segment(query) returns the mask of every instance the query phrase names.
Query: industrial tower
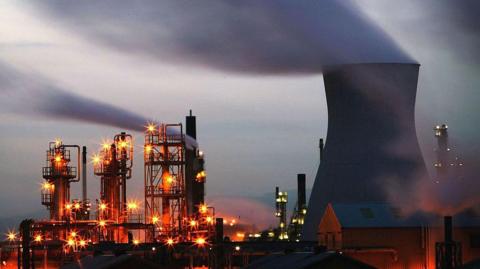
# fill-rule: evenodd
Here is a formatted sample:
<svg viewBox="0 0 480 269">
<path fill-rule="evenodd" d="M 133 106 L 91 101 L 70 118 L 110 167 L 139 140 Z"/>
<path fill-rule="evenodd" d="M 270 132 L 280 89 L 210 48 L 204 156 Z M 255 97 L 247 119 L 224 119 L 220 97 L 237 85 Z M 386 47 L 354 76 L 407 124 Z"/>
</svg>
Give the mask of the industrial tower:
<svg viewBox="0 0 480 269">
<path fill-rule="evenodd" d="M 107 241 L 128 242 L 128 234 L 124 227 L 117 225 L 127 222 L 127 208 L 126 185 L 127 179 L 131 179 L 133 160 L 133 140 L 131 135 L 122 132 L 114 137 L 113 143 L 104 143 L 99 155 L 94 157 L 94 171 L 95 175 L 101 176 L 100 200 L 98 203 L 98 217 L 100 233 L 100 238 Z"/>
<path fill-rule="evenodd" d="M 184 168 L 185 162 L 185 139 L 182 124 L 162 124 L 158 126 L 151 124 L 147 127 L 145 135 L 144 155 L 145 209 L 145 222 L 151 224 L 155 227 L 149 236 L 152 239 L 159 239 L 163 237 L 178 237 L 182 235 L 187 218 Z"/>
</svg>

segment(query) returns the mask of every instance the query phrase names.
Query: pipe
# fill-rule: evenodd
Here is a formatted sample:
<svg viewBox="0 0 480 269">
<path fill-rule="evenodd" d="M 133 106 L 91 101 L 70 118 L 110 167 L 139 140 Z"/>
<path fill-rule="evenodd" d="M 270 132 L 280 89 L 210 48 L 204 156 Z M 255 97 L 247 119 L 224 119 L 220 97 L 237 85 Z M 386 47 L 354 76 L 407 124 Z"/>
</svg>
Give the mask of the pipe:
<svg viewBox="0 0 480 269">
<path fill-rule="evenodd" d="M 453 268 L 453 238 L 453 233 L 452 216 L 445 216 L 444 219 L 444 231 L 445 251 L 445 269 L 449 269 Z"/>
<path fill-rule="evenodd" d="M 85 202 L 87 199 L 87 178 L 86 174 L 87 166 L 87 150 L 86 146 L 83 146 L 82 151 L 82 200 Z"/>
<path fill-rule="evenodd" d="M 70 181 L 73 182 L 79 182 L 81 179 L 81 167 L 80 146 L 76 145 L 63 145 L 63 147 L 67 148 L 69 147 L 78 149 L 77 150 L 77 166 L 78 170 L 79 170 L 77 174 L 77 179 L 75 180 Z"/>
<path fill-rule="evenodd" d="M 298 198 L 297 196 L 298 203 L 297 201 L 298 210 L 303 210 L 306 204 L 306 186 L 305 188 L 306 182 L 306 175 L 304 174 L 297 174 L 297 184 Z"/>
</svg>

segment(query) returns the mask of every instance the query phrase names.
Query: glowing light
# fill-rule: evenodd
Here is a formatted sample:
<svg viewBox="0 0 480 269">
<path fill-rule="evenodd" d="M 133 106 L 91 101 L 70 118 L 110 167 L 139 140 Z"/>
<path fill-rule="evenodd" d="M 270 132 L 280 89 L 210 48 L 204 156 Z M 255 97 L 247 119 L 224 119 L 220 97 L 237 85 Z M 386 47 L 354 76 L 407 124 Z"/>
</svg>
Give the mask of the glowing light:
<svg viewBox="0 0 480 269">
<path fill-rule="evenodd" d="M 74 208 L 78 210 L 79 208 L 80 210 L 80 204 L 79 203 L 75 203 L 74 206 Z"/>
<path fill-rule="evenodd" d="M 203 204 L 201 206 L 200 204 L 199 211 L 200 213 L 205 214 L 208 212 L 208 208 L 207 205 Z"/>
<path fill-rule="evenodd" d="M 196 178 L 197 181 L 202 182 L 206 179 L 206 175 L 207 176 L 205 171 L 201 171 L 197 173 Z"/>
<path fill-rule="evenodd" d="M 152 223 L 155 224 L 159 221 L 159 218 L 157 216 L 153 216 L 152 219 Z"/>
<path fill-rule="evenodd" d="M 133 202 L 129 202 L 128 201 L 127 206 L 129 210 L 133 210 L 138 208 L 138 206 L 136 202 L 132 201 Z"/>
<path fill-rule="evenodd" d="M 104 220 L 100 220 L 98 223 L 99 226 L 101 227 L 105 227 L 106 226 L 106 222 Z"/>
<path fill-rule="evenodd" d="M 56 138 L 55 141 L 55 146 L 57 147 L 61 145 L 62 144 L 62 140 L 60 138 Z"/>
<path fill-rule="evenodd" d="M 73 237 L 76 237 L 77 235 L 78 234 L 74 231 L 72 231 L 70 235 Z"/>
<path fill-rule="evenodd" d="M 206 219 L 207 223 L 212 223 L 213 222 L 213 218 L 211 216 L 207 216 Z"/>
<path fill-rule="evenodd" d="M 197 224 L 198 223 L 194 220 L 191 220 L 190 222 L 190 226 L 195 227 Z"/>
<path fill-rule="evenodd" d="M 110 143 L 106 142 L 102 143 L 102 148 L 105 150 L 109 150 L 110 148 Z"/>
<path fill-rule="evenodd" d="M 14 241 L 16 238 L 17 234 L 13 232 L 8 232 L 6 235 L 8 240 L 10 241 Z"/>
<path fill-rule="evenodd" d="M 174 179 L 174 178 L 170 175 L 166 177 L 166 182 L 169 184 L 173 183 Z"/>
<path fill-rule="evenodd" d="M 41 235 L 37 235 L 34 237 L 34 241 L 38 243 L 42 241 L 42 236 Z"/>
<path fill-rule="evenodd" d="M 65 207 L 67 210 L 71 210 L 72 206 L 71 204 L 66 204 Z"/>
<path fill-rule="evenodd" d="M 240 251 L 240 246 L 236 245 L 238 246 L 235 246 L 235 250 L 238 251 Z"/>
<path fill-rule="evenodd" d="M 153 124 L 148 124 L 147 129 L 150 133 L 151 132 L 155 131 L 155 127 L 157 127 Z"/>
<path fill-rule="evenodd" d="M 62 159 L 63 158 L 59 155 L 57 155 L 56 154 L 55 159 L 56 162 L 60 162 Z"/>
<path fill-rule="evenodd" d="M 146 153 L 150 153 L 152 149 L 152 146 L 150 145 L 146 145 L 145 147 L 145 151 Z"/>
<path fill-rule="evenodd" d="M 97 164 L 100 163 L 101 159 L 99 155 L 93 155 L 92 158 L 92 162 L 93 164 Z"/>
<path fill-rule="evenodd" d="M 244 238 L 245 236 L 245 234 L 243 233 L 238 232 L 237 231 L 236 236 L 240 238 Z"/>
<path fill-rule="evenodd" d="M 102 210 L 102 211 L 107 209 L 107 205 L 104 203 L 102 203 L 99 205 L 99 209 Z"/>
<path fill-rule="evenodd" d="M 174 244 L 174 240 L 172 238 L 168 238 L 166 241 L 166 244 L 170 246 L 172 246 Z"/>
<path fill-rule="evenodd" d="M 139 245 L 140 243 L 141 242 L 137 239 L 135 239 L 131 242 L 135 245 Z"/>
<path fill-rule="evenodd" d="M 48 182 L 44 182 L 42 185 L 42 188 L 45 190 L 49 190 L 54 186 Z"/>
<path fill-rule="evenodd" d="M 195 239 L 195 243 L 199 246 L 204 246 L 206 242 L 205 238 L 201 237 L 199 237 Z"/>
<path fill-rule="evenodd" d="M 87 243 L 86 242 L 85 240 L 81 240 L 80 239 L 79 244 L 81 247 L 85 247 Z"/>
<path fill-rule="evenodd" d="M 69 239 L 67 242 L 68 246 L 72 247 L 73 246 L 75 245 L 75 241 L 73 239 Z"/>
<path fill-rule="evenodd" d="M 120 148 L 123 148 L 127 147 L 128 143 L 125 141 L 121 141 L 120 144 Z"/>
</svg>

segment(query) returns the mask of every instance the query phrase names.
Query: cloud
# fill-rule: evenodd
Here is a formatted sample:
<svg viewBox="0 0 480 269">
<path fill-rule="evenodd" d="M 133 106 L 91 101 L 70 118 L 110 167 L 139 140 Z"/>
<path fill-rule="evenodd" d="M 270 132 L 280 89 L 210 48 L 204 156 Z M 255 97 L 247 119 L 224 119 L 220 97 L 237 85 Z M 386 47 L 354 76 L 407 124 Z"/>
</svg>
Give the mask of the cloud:
<svg viewBox="0 0 480 269">
<path fill-rule="evenodd" d="M 118 0 L 96 1 L 66 1 L 49 0 L 34 2 L 36 6 L 56 22 L 67 26 L 70 30 L 81 34 L 88 39 L 129 53 L 142 55 L 160 61 L 201 65 L 225 71 L 255 74 L 304 73 L 319 73 L 324 66 L 346 63 L 385 62 L 414 62 L 384 32 L 361 13 L 359 8 L 348 1 L 336 1 L 332 0 L 314 1 L 269 0 L 263 1 L 226 1 L 214 0 L 200 1 L 174 0 L 162 1 L 150 0 L 138 1 Z"/>
</svg>

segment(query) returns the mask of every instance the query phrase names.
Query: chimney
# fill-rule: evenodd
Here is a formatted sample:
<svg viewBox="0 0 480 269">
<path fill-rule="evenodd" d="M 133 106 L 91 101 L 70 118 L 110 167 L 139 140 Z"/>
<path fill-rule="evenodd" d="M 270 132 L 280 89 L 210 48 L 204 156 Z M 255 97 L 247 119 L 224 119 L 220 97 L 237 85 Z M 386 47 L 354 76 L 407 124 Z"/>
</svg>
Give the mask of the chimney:
<svg viewBox="0 0 480 269">
<path fill-rule="evenodd" d="M 87 150 L 86 146 L 83 146 L 82 151 L 82 199 L 84 203 L 87 199 L 87 171 L 86 173 L 87 167 Z"/>
<path fill-rule="evenodd" d="M 444 228 L 445 258 L 445 269 L 452 269 L 453 267 L 453 231 L 452 216 L 445 216 L 444 219 Z"/>
<path fill-rule="evenodd" d="M 297 181 L 298 195 L 297 200 L 298 198 L 298 210 L 299 210 L 303 209 L 306 205 L 306 175 L 304 174 L 297 174 Z"/>
<path fill-rule="evenodd" d="M 323 160 L 324 146 L 324 141 L 322 137 L 319 142 L 320 158 L 320 162 L 324 161 Z"/>
</svg>

